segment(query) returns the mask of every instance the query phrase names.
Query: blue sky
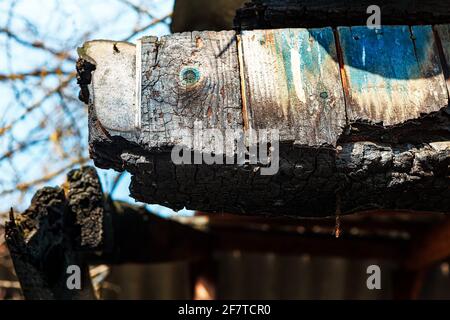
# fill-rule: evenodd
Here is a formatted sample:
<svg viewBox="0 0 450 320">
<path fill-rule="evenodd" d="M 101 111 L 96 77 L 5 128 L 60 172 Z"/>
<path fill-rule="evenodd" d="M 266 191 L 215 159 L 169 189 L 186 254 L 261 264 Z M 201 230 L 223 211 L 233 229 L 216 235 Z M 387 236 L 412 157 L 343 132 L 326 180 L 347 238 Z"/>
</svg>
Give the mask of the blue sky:
<svg viewBox="0 0 450 320">
<path fill-rule="evenodd" d="M 83 40 L 104 39 L 121 40 L 127 37 L 133 29 L 144 26 L 151 21 L 151 17 L 137 14 L 127 2 L 146 8 L 153 17 L 160 18 L 170 13 L 173 8 L 173 0 L 95 0 L 22 0 L 0 1 L 0 29 L 6 26 L 22 38 L 31 41 L 45 41 L 45 44 L 53 48 L 70 48 L 70 54 L 76 57 L 76 48 L 82 45 Z M 0 162 L 0 170 L 3 182 L 0 179 L 0 192 L 17 184 L 16 172 L 22 172 L 22 180 L 33 181 L 58 166 L 58 148 L 49 148 L 49 143 L 39 144 L 15 156 L 12 163 Z M 70 73 L 76 66 L 71 62 L 62 63 L 44 51 L 29 48 L 0 34 L 0 74 L 28 71 L 42 66 L 51 69 L 57 66 Z M 45 90 L 36 90 L 37 86 L 50 89 L 58 84 L 60 79 L 55 77 L 46 77 L 43 82 L 14 83 L 0 82 L 0 128 L 17 118 L 25 108 L 40 100 L 45 94 Z M 20 141 L 27 141 L 47 137 L 53 133 L 49 130 L 57 125 L 61 118 L 55 107 L 59 102 L 52 98 L 42 103 L 42 107 L 33 112 L 24 120 L 19 122 L 8 135 L 0 136 L 0 155 L 5 153 L 10 147 L 8 136 Z M 23 198 L 16 193 L 3 196 L 0 202 L 0 213 L 12 206 L 22 211 L 29 204 L 32 194 L 31 192 Z M 76 124 L 85 142 L 84 148 L 87 154 L 87 118 L 81 102 L 73 101 Z M 121 180 L 114 192 L 113 198 L 133 202 L 129 195 L 130 176 L 126 174 Z M 137 39 L 145 35 L 163 36 L 171 32 L 166 24 L 158 24 L 153 27 L 131 38 L 130 42 L 135 43 Z M 108 190 L 116 173 L 111 170 L 98 170 L 105 190 Z M 151 210 L 163 215 L 173 214 L 172 210 L 156 205 L 149 206 Z M 44 184 L 49 186 L 61 184 L 66 176 L 62 175 Z M 73 80 L 68 89 L 74 97 L 79 91 Z M 48 119 L 48 127 L 40 128 L 39 119 Z M 178 214 L 192 214 L 187 211 L 183 211 Z M 12 19 L 9 14 L 10 11 L 15 12 Z M 15 94 L 16 90 L 21 92 L 19 97 Z M 37 128 L 35 134 L 32 128 Z M 70 151 L 70 138 L 68 147 Z"/>
</svg>

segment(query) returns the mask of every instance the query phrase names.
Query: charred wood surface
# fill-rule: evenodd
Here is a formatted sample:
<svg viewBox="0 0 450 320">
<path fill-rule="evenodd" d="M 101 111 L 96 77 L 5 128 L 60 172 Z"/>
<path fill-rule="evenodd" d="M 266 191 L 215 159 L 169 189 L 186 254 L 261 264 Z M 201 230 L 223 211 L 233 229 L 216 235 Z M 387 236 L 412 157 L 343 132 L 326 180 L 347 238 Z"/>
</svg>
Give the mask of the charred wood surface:
<svg viewBox="0 0 450 320">
<path fill-rule="evenodd" d="M 393 1 L 389 0 L 373 1 L 367 0 L 251 0 L 244 7 L 237 10 L 234 22 L 236 28 L 240 30 L 287 28 L 338 26 L 353 26 L 366 25 L 368 19 L 372 12 L 367 13 L 368 6 L 377 5 L 381 8 L 381 24 L 386 25 L 399 25 L 438 24 L 450 22 L 450 7 L 448 1 L 430 0 L 397 0 Z"/>
<path fill-rule="evenodd" d="M 177 0 L 174 7 L 171 26 L 172 32 L 181 32 L 197 30 L 214 30 L 218 31 L 223 30 L 231 30 L 233 27 L 233 21 L 237 9 L 243 6 L 247 0 Z"/>
<path fill-rule="evenodd" d="M 95 298 L 90 282 L 88 264 L 156 263 L 185 260 L 195 264 L 213 258 L 213 253 L 236 251 L 259 253 L 269 252 L 281 255 L 295 255 L 308 254 L 320 256 L 338 256 L 351 259 L 383 259 L 393 261 L 409 270 L 418 270 L 447 258 L 450 251 L 446 236 L 450 231 L 448 217 L 442 214 L 420 213 L 409 214 L 396 211 L 385 211 L 369 212 L 341 217 L 337 223 L 335 219 L 295 219 L 284 217 L 237 216 L 228 214 L 217 215 L 200 213 L 193 217 L 175 217 L 171 219 L 162 219 L 151 214 L 142 207 L 113 201 L 103 196 L 95 169 L 83 168 L 69 173 L 68 179 L 75 186 L 62 188 L 45 188 L 37 192 L 29 209 L 20 215 L 12 216 L 6 228 L 6 240 L 26 299 L 91 299 Z M 68 290 L 65 281 L 67 277 L 66 269 L 70 264 L 82 267 L 83 283 L 82 290 Z M 101 215 L 96 216 L 100 224 L 94 224 L 87 218 L 81 218 L 83 213 L 94 208 L 101 208 Z M 71 205 L 73 194 L 84 194 L 84 199 L 76 206 Z M 103 200 L 99 203 L 99 194 Z M 100 241 L 91 242 L 92 238 Z"/>
<path fill-rule="evenodd" d="M 6 240 L 25 299 L 32 300 L 48 300 L 61 299 L 65 300 L 82 299 L 96 299 L 89 274 L 88 266 L 80 253 L 75 250 L 71 237 L 74 232 L 73 225 L 73 217 L 70 213 L 63 190 L 59 188 L 45 188 L 37 192 L 33 199 L 30 207 L 22 214 L 16 217 L 11 213 L 10 221 L 6 226 Z M 74 265 L 80 268 L 81 290 L 72 290 L 67 286 L 68 274 L 68 267 Z"/>
</svg>

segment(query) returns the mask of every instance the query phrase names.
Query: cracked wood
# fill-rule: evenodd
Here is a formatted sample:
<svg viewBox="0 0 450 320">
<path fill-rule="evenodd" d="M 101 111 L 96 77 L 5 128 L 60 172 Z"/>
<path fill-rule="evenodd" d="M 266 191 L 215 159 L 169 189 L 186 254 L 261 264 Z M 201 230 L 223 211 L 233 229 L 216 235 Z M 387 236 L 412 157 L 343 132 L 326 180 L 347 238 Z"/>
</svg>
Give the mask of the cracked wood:
<svg viewBox="0 0 450 320">
<path fill-rule="evenodd" d="M 402 123 L 409 119 L 419 118 L 421 114 L 437 111 L 448 105 L 448 97 L 438 53 L 431 26 L 385 26 L 380 30 L 363 27 L 339 27 L 338 31 L 344 66 L 343 71 L 346 95 L 348 118 L 351 122 L 359 120 L 367 120 L 373 123 L 381 122 L 387 126 Z"/>
<path fill-rule="evenodd" d="M 334 37 L 330 29 L 294 29 L 259 31 L 249 31 L 236 35 L 232 32 L 209 32 L 177 34 L 160 39 L 144 38 L 138 46 L 138 88 L 142 89 L 140 123 L 133 136 L 106 128 L 96 111 L 95 99 L 90 102 L 90 138 L 91 154 L 97 167 L 129 171 L 133 176 L 130 188 L 132 196 L 147 203 L 159 203 L 177 209 L 184 207 L 213 212 L 271 213 L 298 216 L 327 216 L 371 209 L 419 210 L 445 212 L 450 210 L 449 170 L 450 152 L 450 120 L 444 74 L 448 67 L 443 53 L 448 52 L 448 40 L 438 27 L 412 27 L 383 27 L 382 33 L 354 28 L 339 28 Z M 280 169 L 275 176 L 260 176 L 259 165 L 173 165 L 170 155 L 171 147 L 184 137 L 183 129 L 192 130 L 193 120 L 201 120 L 209 127 L 224 130 L 228 128 L 243 128 L 247 118 L 250 126 L 260 128 L 270 124 L 281 130 Z M 134 109 L 134 101 L 124 101 L 122 107 L 132 113 Z M 115 67 L 116 74 L 129 65 Z M 122 94 L 119 87 L 111 96 Z"/>
<path fill-rule="evenodd" d="M 236 38 L 232 30 L 222 32 L 189 32 L 162 37 L 158 42 L 151 38 L 144 38 L 140 41 L 142 56 L 141 68 L 137 72 L 142 78 L 138 96 L 142 98 L 142 115 L 141 126 L 142 143 L 151 147 L 167 148 L 183 141 L 184 130 L 193 129 L 195 121 L 201 121 L 204 128 L 218 129 L 222 131 L 229 129 L 239 129 L 243 126 Z"/>
</svg>

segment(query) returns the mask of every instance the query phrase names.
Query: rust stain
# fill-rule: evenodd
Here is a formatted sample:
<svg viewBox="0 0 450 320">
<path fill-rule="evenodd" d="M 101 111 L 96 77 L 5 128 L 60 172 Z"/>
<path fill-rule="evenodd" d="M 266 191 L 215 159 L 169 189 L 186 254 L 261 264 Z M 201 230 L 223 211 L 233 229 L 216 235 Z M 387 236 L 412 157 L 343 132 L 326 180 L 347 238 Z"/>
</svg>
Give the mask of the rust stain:
<svg viewBox="0 0 450 320">
<path fill-rule="evenodd" d="M 96 119 L 94 123 L 94 125 L 97 130 L 102 132 L 105 136 L 110 137 L 110 135 L 107 129 L 105 128 L 104 127 L 98 119 Z M 96 118 L 96 115 L 95 116 Z"/>
<path fill-rule="evenodd" d="M 248 109 L 246 95 L 246 85 L 245 81 L 244 62 L 243 53 L 242 40 L 240 35 L 237 35 L 238 59 L 240 76 L 241 88 L 242 113 L 244 131 L 248 130 L 250 126 L 249 125 Z"/>
<path fill-rule="evenodd" d="M 204 46 L 202 38 L 199 36 L 197 36 L 195 40 L 196 44 L 196 47 L 200 49 L 201 48 Z"/>
</svg>

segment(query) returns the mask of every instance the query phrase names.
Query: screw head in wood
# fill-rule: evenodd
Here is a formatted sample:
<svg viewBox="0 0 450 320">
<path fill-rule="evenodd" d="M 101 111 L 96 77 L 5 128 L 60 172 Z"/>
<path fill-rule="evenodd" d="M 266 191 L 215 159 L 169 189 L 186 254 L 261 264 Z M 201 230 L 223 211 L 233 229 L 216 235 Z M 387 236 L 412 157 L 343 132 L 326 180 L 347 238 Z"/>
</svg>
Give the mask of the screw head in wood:
<svg viewBox="0 0 450 320">
<path fill-rule="evenodd" d="M 183 84 L 187 86 L 191 86 L 194 85 L 200 81 L 201 76 L 200 72 L 197 68 L 193 67 L 186 67 L 181 71 L 180 75 L 180 79 Z"/>
<path fill-rule="evenodd" d="M 320 97 L 323 99 L 327 99 L 328 97 L 328 93 L 325 91 L 324 91 L 320 93 Z"/>
</svg>

